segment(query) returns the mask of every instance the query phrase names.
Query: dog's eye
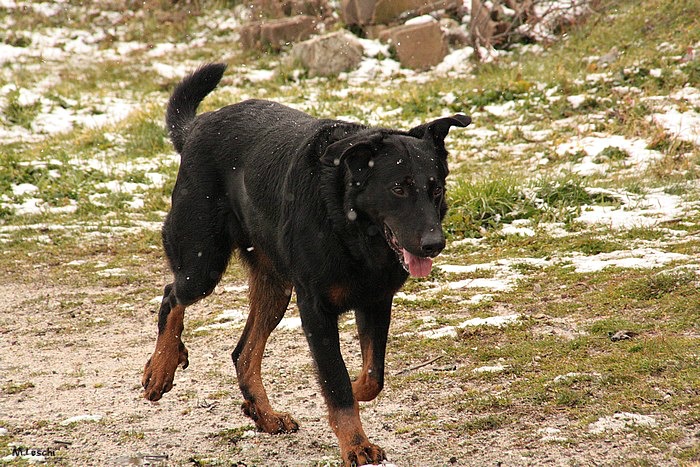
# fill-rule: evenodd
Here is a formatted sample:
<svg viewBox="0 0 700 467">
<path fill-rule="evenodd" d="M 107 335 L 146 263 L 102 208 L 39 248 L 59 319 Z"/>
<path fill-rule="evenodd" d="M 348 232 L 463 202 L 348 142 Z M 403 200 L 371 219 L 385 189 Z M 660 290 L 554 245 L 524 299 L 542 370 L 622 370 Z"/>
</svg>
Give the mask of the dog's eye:
<svg viewBox="0 0 700 467">
<path fill-rule="evenodd" d="M 432 194 L 434 198 L 438 198 L 442 196 L 444 191 L 442 187 L 440 186 L 435 186 L 432 191 Z"/>
<path fill-rule="evenodd" d="M 397 196 L 402 197 L 403 197 L 407 196 L 407 192 L 404 187 L 400 186 L 401 185 L 396 185 L 391 188 L 392 193 Z"/>
</svg>

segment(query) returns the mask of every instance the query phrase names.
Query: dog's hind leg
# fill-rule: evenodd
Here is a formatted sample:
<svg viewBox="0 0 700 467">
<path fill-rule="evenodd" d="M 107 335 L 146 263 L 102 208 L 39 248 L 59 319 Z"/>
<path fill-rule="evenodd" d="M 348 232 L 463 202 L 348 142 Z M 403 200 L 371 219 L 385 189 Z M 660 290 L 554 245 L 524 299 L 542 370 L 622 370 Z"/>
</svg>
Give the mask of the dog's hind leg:
<svg viewBox="0 0 700 467">
<path fill-rule="evenodd" d="M 222 212 L 217 206 L 213 196 L 198 190 L 187 191 L 176 187 L 176 193 L 173 197 L 173 207 L 163 228 L 163 239 L 165 248 L 175 279 L 174 283 L 166 286 L 158 318 L 158 335 L 154 352 L 145 365 L 142 381 L 145 399 L 156 401 L 172 388 L 175 371 L 180 364 L 185 369 L 189 363 L 187 349 L 182 341 L 182 337 L 185 308 L 211 293 L 223 274 L 231 255 L 232 243 L 227 233 Z"/>
<path fill-rule="evenodd" d="M 158 334 L 155 351 L 146 363 L 142 379 L 142 385 L 144 389 L 144 397 L 149 400 L 156 401 L 160 399 L 164 393 L 172 390 L 174 374 L 178 365 L 182 365 L 183 370 L 189 365 L 188 352 L 181 339 L 181 335 L 184 328 L 184 314 L 185 306 L 178 304 L 172 291 L 172 285 L 166 286 L 159 314 Z"/>
<path fill-rule="evenodd" d="M 384 369 L 385 353 L 391 313 L 391 297 L 388 300 L 358 309 L 355 314 L 361 348 L 363 365 L 361 373 L 352 384 L 353 393 L 356 401 L 371 401 L 382 391 L 384 380 Z"/>
<path fill-rule="evenodd" d="M 270 404 L 261 377 L 261 363 L 265 346 L 269 336 L 284 316 L 291 297 L 292 285 L 279 277 L 273 270 L 266 257 L 254 253 L 248 260 L 250 267 L 249 287 L 250 309 L 247 321 L 240 339 L 232 355 L 240 388 L 244 398 L 242 406 L 243 412 L 252 419 L 259 430 L 272 434 L 298 431 L 299 425 L 289 414 L 275 411 Z"/>
</svg>

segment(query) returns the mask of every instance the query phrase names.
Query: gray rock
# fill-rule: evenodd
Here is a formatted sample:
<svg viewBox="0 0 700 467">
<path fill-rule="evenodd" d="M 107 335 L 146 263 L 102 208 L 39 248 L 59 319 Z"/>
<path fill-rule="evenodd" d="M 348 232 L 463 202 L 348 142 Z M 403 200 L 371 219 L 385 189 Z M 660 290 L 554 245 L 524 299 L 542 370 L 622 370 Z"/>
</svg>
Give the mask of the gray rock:
<svg viewBox="0 0 700 467">
<path fill-rule="evenodd" d="M 279 50 L 284 46 L 290 43 L 308 38 L 315 31 L 318 20 L 312 16 L 302 15 L 267 21 L 260 21 L 251 23 L 239 29 L 241 44 L 245 50 L 270 48 L 274 50 Z"/>
<path fill-rule="evenodd" d="M 380 36 L 391 43 L 395 50 L 402 66 L 416 70 L 425 70 L 440 63 L 448 53 L 447 41 L 437 21 L 398 26 L 387 30 Z"/>
<path fill-rule="evenodd" d="M 357 38 L 353 35 L 345 31 L 339 31 L 295 44 L 291 51 L 291 57 L 309 71 L 310 76 L 333 76 L 345 71 L 353 70 L 361 61 L 364 49 Z"/>
</svg>

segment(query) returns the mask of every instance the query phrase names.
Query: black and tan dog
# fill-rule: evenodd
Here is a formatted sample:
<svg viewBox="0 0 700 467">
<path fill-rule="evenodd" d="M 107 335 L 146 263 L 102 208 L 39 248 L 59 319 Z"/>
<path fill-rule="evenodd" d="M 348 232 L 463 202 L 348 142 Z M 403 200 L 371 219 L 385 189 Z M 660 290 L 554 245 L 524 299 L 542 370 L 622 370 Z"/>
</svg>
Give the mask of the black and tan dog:
<svg viewBox="0 0 700 467">
<path fill-rule="evenodd" d="M 172 198 L 172 208 L 163 227 L 163 242 L 175 281 L 166 287 L 159 315 L 156 349 L 146 364 L 142 381 L 146 398 L 154 402 L 172 388 L 176 367 L 188 365 L 188 353 L 181 339 L 185 307 L 210 294 L 223 275 L 234 249 L 249 271 L 250 312 L 243 333 L 232 355 L 244 401 L 243 410 L 263 432 L 274 433 L 297 431 L 298 423 L 288 414 L 275 411 L 270 405 L 261 378 L 261 361 L 267 338 L 282 319 L 295 288 L 303 329 L 314 358 L 332 429 L 337 435 L 345 464 L 376 463 L 386 458 L 383 450 L 369 441 L 359 420 L 358 401 L 372 401 L 383 388 L 385 351 L 393 297 L 409 275 L 428 276 L 434 258 L 446 245 L 440 222 L 446 213 L 445 181 L 448 171 L 444 140 L 451 126 L 466 127 L 472 119 L 463 115 L 441 118 L 405 132 L 317 118 L 270 101 L 249 100 L 194 117 L 199 103 L 217 86 L 226 65 L 210 63 L 180 82 L 169 101 L 166 121 L 175 149 L 183 156 Z M 356 381 L 351 381 L 339 349 L 338 316 L 354 309 L 364 365 Z"/>
</svg>

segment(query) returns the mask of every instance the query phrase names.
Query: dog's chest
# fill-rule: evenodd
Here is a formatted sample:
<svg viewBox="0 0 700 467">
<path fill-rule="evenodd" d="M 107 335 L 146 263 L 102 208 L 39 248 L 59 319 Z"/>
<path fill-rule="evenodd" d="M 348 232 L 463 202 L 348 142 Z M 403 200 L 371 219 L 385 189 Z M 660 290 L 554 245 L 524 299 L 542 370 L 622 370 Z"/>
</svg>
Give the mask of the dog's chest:
<svg viewBox="0 0 700 467">
<path fill-rule="evenodd" d="M 319 288 L 327 302 L 341 311 L 362 308 L 370 303 L 391 298 L 401 287 L 405 283 L 406 275 L 399 266 L 396 270 L 388 270 L 381 274 L 367 272 L 363 275 L 348 275 L 335 277 Z"/>
</svg>

